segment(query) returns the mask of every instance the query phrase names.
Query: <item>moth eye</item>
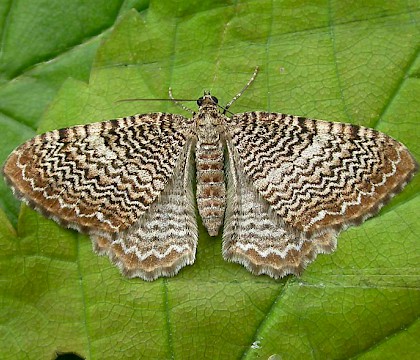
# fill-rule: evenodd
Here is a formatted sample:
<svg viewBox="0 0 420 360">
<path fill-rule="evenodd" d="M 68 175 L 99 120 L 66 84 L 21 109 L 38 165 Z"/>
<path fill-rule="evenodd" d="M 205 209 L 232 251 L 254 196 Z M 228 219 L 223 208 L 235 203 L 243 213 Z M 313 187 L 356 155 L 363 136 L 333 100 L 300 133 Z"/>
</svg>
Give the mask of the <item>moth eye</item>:
<svg viewBox="0 0 420 360">
<path fill-rule="evenodd" d="M 213 99 L 214 104 L 218 104 L 218 99 L 216 97 L 212 96 L 211 95 L 212 101 Z"/>
<path fill-rule="evenodd" d="M 203 97 L 200 97 L 197 101 L 197 105 L 200 106 L 202 106 L 203 101 Z"/>
</svg>

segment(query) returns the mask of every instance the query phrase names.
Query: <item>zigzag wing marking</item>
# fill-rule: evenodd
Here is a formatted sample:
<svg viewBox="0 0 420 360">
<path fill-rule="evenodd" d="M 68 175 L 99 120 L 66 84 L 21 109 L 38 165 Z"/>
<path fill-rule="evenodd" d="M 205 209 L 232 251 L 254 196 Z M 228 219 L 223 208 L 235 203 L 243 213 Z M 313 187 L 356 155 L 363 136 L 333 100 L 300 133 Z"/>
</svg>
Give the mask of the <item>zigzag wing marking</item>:
<svg viewBox="0 0 420 360">
<path fill-rule="evenodd" d="M 307 264 L 314 260 L 318 253 L 328 253 L 334 250 L 336 245 L 336 231 L 330 231 L 308 240 L 301 232 L 294 231 L 285 225 L 275 212 L 271 211 L 268 204 L 251 184 L 248 177 L 241 168 L 238 155 L 231 142 L 227 139 L 227 150 L 228 198 L 223 237 L 223 255 L 226 260 L 239 263 L 243 265 L 254 274 L 267 274 L 275 279 L 290 274 L 298 275 L 303 271 Z"/>
<path fill-rule="evenodd" d="M 5 178 L 15 195 L 37 211 L 63 225 L 90 234 L 96 249 L 100 252 L 107 252 L 128 276 L 138 276 L 151 280 L 161 275 L 175 274 L 181 267 L 194 261 L 197 236 L 189 172 L 193 136 L 191 132 L 189 120 L 179 115 L 152 113 L 51 131 L 37 136 L 15 149 L 6 161 L 3 170 Z M 131 255 L 133 246 L 137 246 L 140 262 L 136 264 Z M 153 230 L 157 243 L 151 243 Z"/>
<path fill-rule="evenodd" d="M 3 170 L 5 178 L 17 197 L 46 216 L 53 219 L 62 225 L 92 234 L 115 234 L 129 228 L 145 213 L 163 190 L 171 178 L 180 157 L 186 146 L 188 135 L 185 118 L 177 115 L 154 113 L 56 130 L 39 135 L 28 141 L 13 151 L 6 161 Z"/>
<path fill-rule="evenodd" d="M 416 172 L 418 165 L 405 146 L 392 138 L 380 132 L 360 126 L 309 119 L 276 113 L 254 112 L 234 115 L 230 120 L 229 132 L 233 148 L 237 151 L 239 163 L 252 184 L 286 226 L 297 232 L 302 232 L 309 238 L 334 231 L 338 232 L 351 225 L 356 225 L 378 212 L 379 208 L 403 188 Z"/>
<path fill-rule="evenodd" d="M 109 255 L 111 259 L 122 271 L 127 277 L 140 277 L 146 280 L 150 281 L 162 276 L 173 276 L 183 267 L 194 263 L 198 236 L 191 177 L 193 167 L 191 162 L 193 141 L 190 140 L 186 148 L 179 159 L 179 163 L 170 182 L 145 214 L 131 227 L 113 239 L 97 236 L 92 237 L 95 243 L 95 250 L 99 253 Z"/>
</svg>

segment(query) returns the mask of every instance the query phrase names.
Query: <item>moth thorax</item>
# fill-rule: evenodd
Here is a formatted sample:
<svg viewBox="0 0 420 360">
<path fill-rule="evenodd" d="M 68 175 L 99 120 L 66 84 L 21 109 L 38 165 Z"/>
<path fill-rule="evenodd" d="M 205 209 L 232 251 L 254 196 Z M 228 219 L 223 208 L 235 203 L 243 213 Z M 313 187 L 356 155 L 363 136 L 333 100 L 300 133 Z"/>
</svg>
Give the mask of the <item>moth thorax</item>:
<svg viewBox="0 0 420 360">
<path fill-rule="evenodd" d="M 199 138 L 197 143 L 196 154 L 197 182 L 197 201 L 199 213 L 206 228 L 210 236 L 217 236 L 220 228 L 223 222 L 226 203 L 226 189 L 223 165 L 224 164 L 223 149 L 223 145 L 219 137 L 214 143 L 204 142 Z"/>
</svg>

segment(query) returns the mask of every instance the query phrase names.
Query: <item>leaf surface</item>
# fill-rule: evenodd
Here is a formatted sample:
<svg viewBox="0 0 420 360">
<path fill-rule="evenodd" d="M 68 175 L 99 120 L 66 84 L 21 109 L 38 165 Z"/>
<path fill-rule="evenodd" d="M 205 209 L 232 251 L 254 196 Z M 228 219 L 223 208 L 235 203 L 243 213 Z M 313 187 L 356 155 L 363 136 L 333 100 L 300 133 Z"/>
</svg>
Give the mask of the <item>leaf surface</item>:
<svg viewBox="0 0 420 360">
<path fill-rule="evenodd" d="M 373 1 L 368 4 L 314 1 L 283 2 L 261 1 L 164 1 L 136 2 L 106 1 L 63 3 L 39 2 L 37 7 L 28 0 L 1 4 L 2 46 L 0 61 L 0 123 L 6 134 L 0 141 L 0 157 L 2 162 L 12 149 L 38 132 L 134 114 L 158 111 L 182 113 L 181 109 L 169 101 L 116 102 L 128 98 L 166 98 L 171 86 L 175 97 L 195 99 L 208 89 L 225 105 L 246 83 L 257 65 L 261 66 L 258 78 L 230 110 L 234 112 L 268 110 L 373 127 L 403 142 L 420 160 L 418 108 L 420 104 L 418 47 L 420 10 L 416 2 Z M 89 238 L 57 225 L 24 206 L 20 208 L 5 185 L 1 182 L 0 243 L 0 346 L 5 359 L 53 358 L 57 352 L 74 352 L 87 359 L 144 358 L 252 359 L 269 357 L 287 359 L 314 358 L 413 358 L 418 352 L 420 294 L 419 176 L 374 218 L 341 234 L 335 254 L 319 256 L 300 278 L 290 276 L 280 280 L 253 276 L 240 266 L 222 261 L 220 237 L 210 238 L 201 226 L 196 263 L 183 269 L 176 277 L 148 283 L 138 279 L 126 280 L 107 258 L 94 255 Z M 195 109 L 194 102 L 185 104 Z"/>
</svg>

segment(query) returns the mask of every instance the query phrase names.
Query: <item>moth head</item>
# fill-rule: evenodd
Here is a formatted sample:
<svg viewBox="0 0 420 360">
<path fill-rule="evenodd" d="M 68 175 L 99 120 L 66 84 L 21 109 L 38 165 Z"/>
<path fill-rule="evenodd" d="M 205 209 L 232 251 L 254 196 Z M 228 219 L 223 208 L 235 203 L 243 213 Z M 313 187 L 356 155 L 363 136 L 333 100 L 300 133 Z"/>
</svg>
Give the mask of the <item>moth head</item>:
<svg viewBox="0 0 420 360">
<path fill-rule="evenodd" d="M 213 105 L 217 105 L 218 103 L 218 99 L 210 94 L 210 92 L 206 91 L 205 90 L 203 97 L 201 97 L 197 100 L 197 104 L 199 107 L 210 104 Z"/>
</svg>

